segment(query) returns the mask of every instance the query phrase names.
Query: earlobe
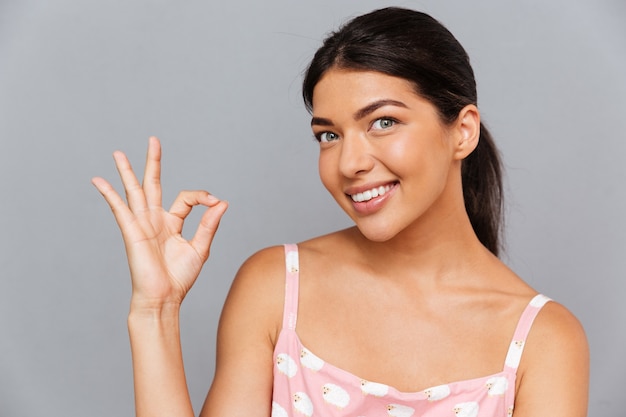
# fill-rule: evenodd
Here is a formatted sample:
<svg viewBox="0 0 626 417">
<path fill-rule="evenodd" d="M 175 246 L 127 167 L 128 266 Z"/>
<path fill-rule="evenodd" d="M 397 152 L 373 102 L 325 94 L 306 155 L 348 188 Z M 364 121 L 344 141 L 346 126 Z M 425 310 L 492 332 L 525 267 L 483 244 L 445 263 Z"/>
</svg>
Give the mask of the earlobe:
<svg viewBox="0 0 626 417">
<path fill-rule="evenodd" d="M 456 158 L 460 160 L 466 158 L 478 145 L 480 134 L 480 114 L 478 109 L 475 105 L 471 104 L 466 106 L 459 112 L 459 116 L 455 124 L 457 142 L 456 143 L 456 150 L 455 154 Z"/>
</svg>

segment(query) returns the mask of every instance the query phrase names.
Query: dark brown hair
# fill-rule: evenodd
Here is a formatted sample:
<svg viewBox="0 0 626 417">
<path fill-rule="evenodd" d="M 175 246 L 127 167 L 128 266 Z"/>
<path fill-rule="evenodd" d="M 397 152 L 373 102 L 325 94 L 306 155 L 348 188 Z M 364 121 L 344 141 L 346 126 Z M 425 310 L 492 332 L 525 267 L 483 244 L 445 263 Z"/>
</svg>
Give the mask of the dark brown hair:
<svg viewBox="0 0 626 417">
<path fill-rule="evenodd" d="M 303 85 L 303 98 L 308 111 L 312 110 L 313 89 L 327 70 L 335 68 L 376 71 L 408 80 L 414 85 L 417 93 L 428 100 L 437 108 L 443 123 L 450 124 L 456 120 L 461 110 L 468 104 L 477 104 L 476 81 L 467 53 L 453 35 L 441 24 L 427 14 L 407 9 L 393 7 L 377 10 L 353 19 L 328 36 L 313 58 L 305 74 Z M 497 256 L 500 246 L 500 232 L 502 221 L 502 184 L 501 163 L 498 151 L 488 130 L 481 122 L 479 143 L 477 147 L 462 163 L 462 178 L 464 202 L 472 226 L 477 236 L 484 246 Z"/>
</svg>

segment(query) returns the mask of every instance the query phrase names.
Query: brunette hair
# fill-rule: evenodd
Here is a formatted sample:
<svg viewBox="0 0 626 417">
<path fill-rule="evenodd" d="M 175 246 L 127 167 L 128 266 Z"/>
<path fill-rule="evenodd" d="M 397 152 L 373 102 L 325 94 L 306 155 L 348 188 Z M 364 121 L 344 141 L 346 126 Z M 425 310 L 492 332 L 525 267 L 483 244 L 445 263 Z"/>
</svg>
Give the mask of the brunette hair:
<svg viewBox="0 0 626 417">
<path fill-rule="evenodd" d="M 428 100 L 437 108 L 443 123 L 450 124 L 456 120 L 461 110 L 468 104 L 477 104 L 476 81 L 467 53 L 453 35 L 439 22 L 427 14 L 407 9 L 391 7 L 374 11 L 351 20 L 329 35 L 316 53 L 305 73 L 302 93 L 307 110 L 312 111 L 313 89 L 327 70 L 334 68 L 375 71 L 409 80 L 415 87 L 416 93 Z M 501 227 L 503 219 L 503 200 L 501 163 L 498 151 L 488 130 L 481 122 L 479 143 L 476 148 L 462 163 L 462 178 L 464 202 L 472 226 L 481 243 L 493 253 L 499 255 Z"/>
</svg>

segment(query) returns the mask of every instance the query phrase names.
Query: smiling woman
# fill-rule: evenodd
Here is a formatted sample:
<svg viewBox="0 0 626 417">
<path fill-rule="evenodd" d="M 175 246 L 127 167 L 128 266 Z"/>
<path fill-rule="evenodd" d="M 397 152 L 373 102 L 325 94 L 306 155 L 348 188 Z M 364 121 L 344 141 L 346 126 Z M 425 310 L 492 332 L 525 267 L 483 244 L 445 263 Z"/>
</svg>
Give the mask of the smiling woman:
<svg viewBox="0 0 626 417">
<path fill-rule="evenodd" d="M 324 186 L 354 222 L 353 227 L 299 243 L 264 249 L 249 258 L 239 270 L 223 309 L 218 336 L 216 373 L 201 415 L 205 416 L 345 416 L 368 415 L 411 416 L 586 416 L 588 380 L 588 355 L 585 335 L 578 321 L 565 307 L 536 292 L 497 258 L 502 189 L 497 149 L 480 119 L 474 76 L 466 53 L 449 31 L 425 13 L 389 7 L 353 19 L 326 39 L 308 67 L 303 86 L 304 101 L 312 114 L 311 127 L 320 144 L 319 173 Z M 133 357 L 137 414 L 143 416 L 193 416 L 184 374 L 179 333 L 179 306 L 199 274 L 227 204 L 205 191 L 183 191 L 168 212 L 161 208 L 160 142 L 152 137 L 142 186 L 123 153 L 114 155 L 127 195 L 127 205 L 102 177 L 92 180 L 112 208 L 124 236 L 133 284 L 129 327 Z M 196 204 L 208 207 L 192 240 L 186 241 L 180 237 L 184 220 Z"/>
<path fill-rule="evenodd" d="M 463 222 L 451 221 L 450 214 L 455 211 L 466 220 L 467 216 L 463 208 L 461 178 L 454 173 L 460 170 L 461 162 L 478 145 L 479 121 L 477 107 L 470 105 L 464 109 L 453 128 L 441 123 L 437 109 L 427 100 L 418 95 L 406 80 L 372 71 L 329 69 L 314 88 L 314 115 L 312 124 L 316 137 L 333 134 L 334 140 L 321 143 L 319 166 L 322 182 L 340 205 L 353 220 L 362 234 L 372 241 L 386 241 L 400 233 L 415 233 L 413 241 L 429 234 L 433 225 L 440 229 L 442 223 L 458 229 Z M 316 124 L 320 119 L 326 121 L 322 127 Z M 373 196 L 381 187 L 383 191 L 382 195 Z M 445 216 L 436 222 L 434 216 Z"/>
<path fill-rule="evenodd" d="M 325 41 L 323 47 L 319 49 L 308 70 L 303 85 L 303 98 L 309 110 L 313 109 L 314 90 L 321 77 L 331 67 L 337 68 L 374 71 L 396 77 L 407 83 L 409 88 L 432 103 L 438 112 L 442 123 L 449 124 L 457 120 L 461 109 L 468 104 L 477 105 L 476 83 L 468 55 L 450 32 L 428 15 L 417 13 L 412 16 L 398 16 L 390 9 L 384 13 L 368 14 L 355 19 Z M 499 251 L 502 205 L 501 163 L 495 145 L 485 126 L 480 123 L 480 141 L 476 150 L 466 157 L 462 169 L 464 186 L 463 190 L 466 207 L 472 225 L 481 242 L 496 255 Z M 360 111 L 367 112 L 376 108 L 375 102 Z"/>
</svg>

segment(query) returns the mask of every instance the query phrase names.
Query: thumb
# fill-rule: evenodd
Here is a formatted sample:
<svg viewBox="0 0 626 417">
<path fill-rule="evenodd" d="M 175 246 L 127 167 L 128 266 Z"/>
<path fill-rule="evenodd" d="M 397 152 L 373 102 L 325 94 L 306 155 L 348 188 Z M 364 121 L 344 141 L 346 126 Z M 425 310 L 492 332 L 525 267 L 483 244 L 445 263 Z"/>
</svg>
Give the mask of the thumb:
<svg viewBox="0 0 626 417">
<path fill-rule="evenodd" d="M 210 246 L 219 226 L 220 221 L 228 207 L 228 202 L 218 200 L 209 207 L 202 216 L 198 227 L 193 237 L 190 242 L 191 245 L 201 257 L 205 260 L 208 258 L 210 251 Z"/>
</svg>

